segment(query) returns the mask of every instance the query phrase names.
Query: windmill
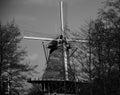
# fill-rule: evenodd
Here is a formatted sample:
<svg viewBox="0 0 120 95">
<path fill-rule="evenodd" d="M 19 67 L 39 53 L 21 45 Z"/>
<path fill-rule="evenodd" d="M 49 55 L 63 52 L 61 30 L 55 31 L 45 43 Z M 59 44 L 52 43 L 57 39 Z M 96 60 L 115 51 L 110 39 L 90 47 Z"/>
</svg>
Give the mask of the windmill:
<svg viewBox="0 0 120 95">
<path fill-rule="evenodd" d="M 57 38 L 53 39 L 55 38 L 46 38 L 38 37 L 28 36 L 24 36 L 24 39 L 36 40 L 49 41 L 50 41 L 50 45 L 49 43 L 48 47 L 50 50 L 48 59 L 46 56 L 46 60 L 47 64 L 53 64 L 53 62 L 50 63 L 49 59 L 50 60 L 54 59 L 50 57 L 53 53 L 53 55 L 54 57 L 58 55 L 61 55 L 62 56 L 60 60 L 58 60 L 58 63 L 61 59 L 62 60 L 60 64 L 56 64 L 59 65 L 54 67 L 59 68 L 57 71 L 52 73 L 49 71 L 46 73 L 44 73 L 42 80 L 28 80 L 28 82 L 35 84 L 39 84 L 41 87 L 41 91 L 45 93 L 46 94 L 50 93 L 48 94 L 52 95 L 50 94 L 66 94 L 64 95 L 71 94 L 76 94 L 76 91 L 79 91 L 75 88 L 79 88 L 80 84 L 81 86 L 82 84 L 78 82 L 76 82 L 75 78 L 71 80 L 69 77 L 69 72 L 68 74 L 69 70 L 68 68 L 69 62 L 69 54 L 70 44 L 68 43 L 75 41 L 77 41 L 69 38 L 68 37 L 66 33 L 67 29 L 65 28 L 67 28 L 67 24 L 64 19 L 63 10 L 64 2 L 61 0 L 60 3 L 60 15 L 61 27 L 60 31 L 61 31 Z M 60 53 L 58 54 L 54 53 L 55 49 L 56 50 Z M 82 42 L 86 42 L 86 40 L 76 40 Z M 59 70 L 64 69 L 61 71 Z M 58 67 L 62 66 L 61 67 L 61 68 Z M 51 76 L 48 75 L 52 74 L 51 75 Z M 51 68 L 53 67 L 48 67 Z"/>
</svg>

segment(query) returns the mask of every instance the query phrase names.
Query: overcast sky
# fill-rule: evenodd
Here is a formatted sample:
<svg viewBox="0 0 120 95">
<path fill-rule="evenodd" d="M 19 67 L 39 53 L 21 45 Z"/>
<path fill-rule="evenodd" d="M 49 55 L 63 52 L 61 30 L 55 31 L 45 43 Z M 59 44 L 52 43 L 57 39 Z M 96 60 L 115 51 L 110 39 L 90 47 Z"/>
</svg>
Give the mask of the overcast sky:
<svg viewBox="0 0 120 95">
<path fill-rule="evenodd" d="M 26 30 L 35 32 L 52 34 L 56 34 L 60 29 L 60 25 L 59 10 L 60 12 L 59 1 L 61 0 L 0 0 L 0 20 L 1 18 L 2 22 L 11 21 L 14 17 L 15 21 L 21 30 L 22 31 Z M 98 9 L 103 5 L 100 3 L 106 0 L 63 0 L 66 1 L 68 5 L 67 18 L 68 25 L 71 29 L 75 30 L 79 30 L 80 26 L 85 24 L 85 21 L 89 20 L 90 18 L 94 19 L 96 16 Z M 41 41 L 25 40 L 23 40 L 24 44 L 23 44 L 26 48 L 27 46 L 28 56 L 27 61 L 28 59 L 31 63 L 32 64 L 37 64 L 40 66 L 36 69 L 41 72 L 45 69 L 45 58 L 43 48 L 41 44 Z M 38 74 L 41 75 L 42 73 Z"/>
</svg>

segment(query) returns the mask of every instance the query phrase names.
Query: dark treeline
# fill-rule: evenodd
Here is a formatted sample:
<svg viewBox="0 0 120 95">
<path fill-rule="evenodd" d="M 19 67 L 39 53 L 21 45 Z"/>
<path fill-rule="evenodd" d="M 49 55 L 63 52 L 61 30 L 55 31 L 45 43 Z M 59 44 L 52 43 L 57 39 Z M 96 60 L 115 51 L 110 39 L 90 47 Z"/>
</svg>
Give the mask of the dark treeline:
<svg viewBox="0 0 120 95">
<path fill-rule="evenodd" d="M 87 27 L 88 31 L 88 37 L 87 37 L 89 40 L 88 46 L 90 51 L 89 52 L 90 55 L 88 56 L 90 57 L 89 64 L 91 64 L 91 68 L 89 73 L 90 79 L 90 88 L 91 89 L 85 90 L 89 92 L 89 94 L 90 95 L 120 95 L 120 0 L 108 0 L 105 4 L 104 8 L 103 8 L 99 10 L 97 19 L 94 20 L 89 23 Z M 86 30 L 84 27 L 83 30 Z M 88 94 L 84 94 L 87 95 L 89 95 Z"/>
</svg>

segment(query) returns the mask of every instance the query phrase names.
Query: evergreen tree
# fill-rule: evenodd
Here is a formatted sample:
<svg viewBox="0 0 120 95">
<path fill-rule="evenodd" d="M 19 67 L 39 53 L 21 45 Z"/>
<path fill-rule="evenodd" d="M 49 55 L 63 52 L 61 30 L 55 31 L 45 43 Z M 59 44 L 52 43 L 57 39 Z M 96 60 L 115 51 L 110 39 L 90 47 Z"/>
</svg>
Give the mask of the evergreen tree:
<svg viewBox="0 0 120 95">
<path fill-rule="evenodd" d="M 18 27 L 12 22 L 13 23 L 10 23 L 6 25 L 4 25 L 0 24 L 0 88 L 2 95 L 7 95 L 5 94 L 14 95 L 20 95 L 21 92 L 22 94 L 23 95 L 24 90 L 23 87 L 24 87 L 26 78 L 27 78 L 26 74 L 29 72 L 30 72 L 35 68 L 33 67 L 32 67 L 28 64 L 24 63 L 24 58 L 25 60 L 26 53 L 25 49 L 23 49 L 20 43 L 21 41 L 22 40 L 20 31 Z"/>
</svg>

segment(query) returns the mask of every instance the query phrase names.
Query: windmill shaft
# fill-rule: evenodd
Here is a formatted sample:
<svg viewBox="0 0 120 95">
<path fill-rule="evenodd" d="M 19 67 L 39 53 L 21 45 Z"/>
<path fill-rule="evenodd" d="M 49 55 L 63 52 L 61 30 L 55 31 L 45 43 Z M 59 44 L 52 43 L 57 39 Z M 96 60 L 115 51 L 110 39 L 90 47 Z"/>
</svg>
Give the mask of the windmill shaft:
<svg viewBox="0 0 120 95">
<path fill-rule="evenodd" d="M 64 58 L 64 62 L 65 74 L 65 80 L 68 80 L 68 60 L 67 53 L 67 49 L 65 43 L 63 43 L 63 48 Z"/>
<path fill-rule="evenodd" d="M 60 14 L 61 26 L 61 31 L 64 32 L 64 24 L 63 11 L 63 1 L 61 0 L 60 5 Z"/>
<path fill-rule="evenodd" d="M 25 36 L 22 38 L 27 39 L 34 40 L 38 40 L 51 41 L 55 39 L 49 38 L 45 38 L 35 37 L 31 37 Z"/>
<path fill-rule="evenodd" d="M 85 39 L 76 40 L 78 39 L 72 39 L 74 40 L 70 39 L 67 39 L 68 42 L 78 42 L 87 43 L 89 41 Z"/>
<path fill-rule="evenodd" d="M 63 41 L 63 56 L 64 58 L 63 59 L 65 72 L 65 80 L 68 80 L 68 62 L 67 53 L 66 40 L 65 33 L 65 29 L 63 28 L 65 28 L 64 24 L 64 20 L 63 7 L 63 0 L 61 0 L 60 3 L 60 13 L 61 27 L 61 34 L 63 35 L 63 39 L 62 40 L 65 40 L 65 41 Z"/>
</svg>

